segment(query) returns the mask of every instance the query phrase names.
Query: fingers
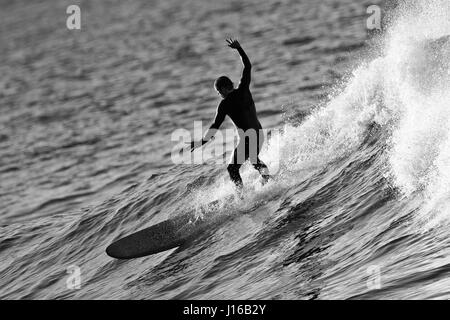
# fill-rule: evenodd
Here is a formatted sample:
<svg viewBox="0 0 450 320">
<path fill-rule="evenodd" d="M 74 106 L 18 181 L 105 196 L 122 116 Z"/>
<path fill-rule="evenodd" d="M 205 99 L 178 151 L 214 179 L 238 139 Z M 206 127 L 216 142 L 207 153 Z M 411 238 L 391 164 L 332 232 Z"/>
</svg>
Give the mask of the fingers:
<svg viewBox="0 0 450 320">
<path fill-rule="evenodd" d="M 234 47 L 239 46 L 239 42 L 235 39 L 230 38 L 226 39 L 226 41 L 228 45 L 229 46 L 233 48 Z"/>
</svg>

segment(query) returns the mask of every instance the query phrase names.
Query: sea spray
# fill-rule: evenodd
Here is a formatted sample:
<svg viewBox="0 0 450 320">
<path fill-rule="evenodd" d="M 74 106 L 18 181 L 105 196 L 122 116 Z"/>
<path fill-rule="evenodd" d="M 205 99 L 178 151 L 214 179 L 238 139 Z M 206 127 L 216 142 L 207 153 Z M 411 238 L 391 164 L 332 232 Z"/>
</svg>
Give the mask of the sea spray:
<svg viewBox="0 0 450 320">
<path fill-rule="evenodd" d="M 423 196 L 424 204 L 420 211 L 418 218 L 430 226 L 448 219 L 450 200 L 450 181 L 448 172 L 450 168 L 450 144 L 449 139 L 450 123 L 450 6 L 449 1 L 422 1 L 402 2 L 401 13 L 389 32 L 386 43 L 386 56 L 384 60 L 389 72 L 385 74 L 384 94 L 387 102 L 386 106 L 396 114 L 399 120 L 394 129 L 390 144 L 390 167 L 395 184 L 407 198 L 418 192 Z"/>
</svg>

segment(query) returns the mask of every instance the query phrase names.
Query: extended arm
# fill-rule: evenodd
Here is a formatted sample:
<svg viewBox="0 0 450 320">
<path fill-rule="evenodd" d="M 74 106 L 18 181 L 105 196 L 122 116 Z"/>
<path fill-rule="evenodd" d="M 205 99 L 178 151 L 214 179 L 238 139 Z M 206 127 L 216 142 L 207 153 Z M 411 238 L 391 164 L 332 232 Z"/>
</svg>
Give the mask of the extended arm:
<svg viewBox="0 0 450 320">
<path fill-rule="evenodd" d="M 202 146 L 211 140 L 214 136 L 216 132 L 220 127 L 224 120 L 226 115 L 225 109 L 222 101 L 219 105 L 217 109 L 215 117 L 213 122 L 208 129 L 205 134 L 201 141 L 201 144 L 197 142 L 193 141 L 191 143 L 191 153 L 197 146 Z"/>
<path fill-rule="evenodd" d="M 249 86 L 251 79 L 251 63 L 247 55 L 237 40 L 228 39 L 226 40 L 229 46 L 230 47 L 237 50 L 241 58 L 244 67 L 239 87 L 244 86 Z"/>
</svg>

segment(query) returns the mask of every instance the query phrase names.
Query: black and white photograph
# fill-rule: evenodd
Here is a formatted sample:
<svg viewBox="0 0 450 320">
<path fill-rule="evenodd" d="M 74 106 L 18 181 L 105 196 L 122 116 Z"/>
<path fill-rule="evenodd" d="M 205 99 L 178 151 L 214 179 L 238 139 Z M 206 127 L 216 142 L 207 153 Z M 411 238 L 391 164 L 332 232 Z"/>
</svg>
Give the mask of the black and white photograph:
<svg viewBox="0 0 450 320">
<path fill-rule="evenodd" d="M 178 302 L 171 310 L 177 319 L 209 318 L 256 319 L 275 312 L 269 301 L 344 300 L 450 300 L 450 0 L 0 0 L 0 300 L 142 300 Z"/>
</svg>

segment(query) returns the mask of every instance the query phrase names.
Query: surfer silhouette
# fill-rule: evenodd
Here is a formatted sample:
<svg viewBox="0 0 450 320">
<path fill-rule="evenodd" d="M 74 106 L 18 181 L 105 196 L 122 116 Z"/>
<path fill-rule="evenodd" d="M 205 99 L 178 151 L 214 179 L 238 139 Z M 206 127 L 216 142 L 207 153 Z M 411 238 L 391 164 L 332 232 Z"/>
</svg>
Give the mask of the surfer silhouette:
<svg viewBox="0 0 450 320">
<path fill-rule="evenodd" d="M 213 122 L 200 142 L 193 141 L 190 143 L 191 147 L 191 152 L 196 148 L 203 145 L 213 138 L 215 133 L 220 127 L 228 114 L 236 128 L 239 136 L 239 142 L 233 153 L 227 168 L 230 177 L 239 190 L 244 186 L 239 172 L 240 168 L 245 161 L 250 160 L 253 166 L 261 174 L 264 184 L 270 178 L 267 167 L 259 158 L 259 153 L 264 141 L 262 127 L 258 119 L 255 106 L 249 86 L 251 79 L 251 63 L 247 55 L 237 40 L 230 39 L 226 39 L 228 46 L 233 49 L 237 50 L 241 58 L 244 67 L 239 85 L 235 89 L 233 83 L 227 76 L 221 76 L 215 80 L 214 86 L 219 95 L 223 98 L 220 102 L 217 108 L 215 118 Z"/>
</svg>

